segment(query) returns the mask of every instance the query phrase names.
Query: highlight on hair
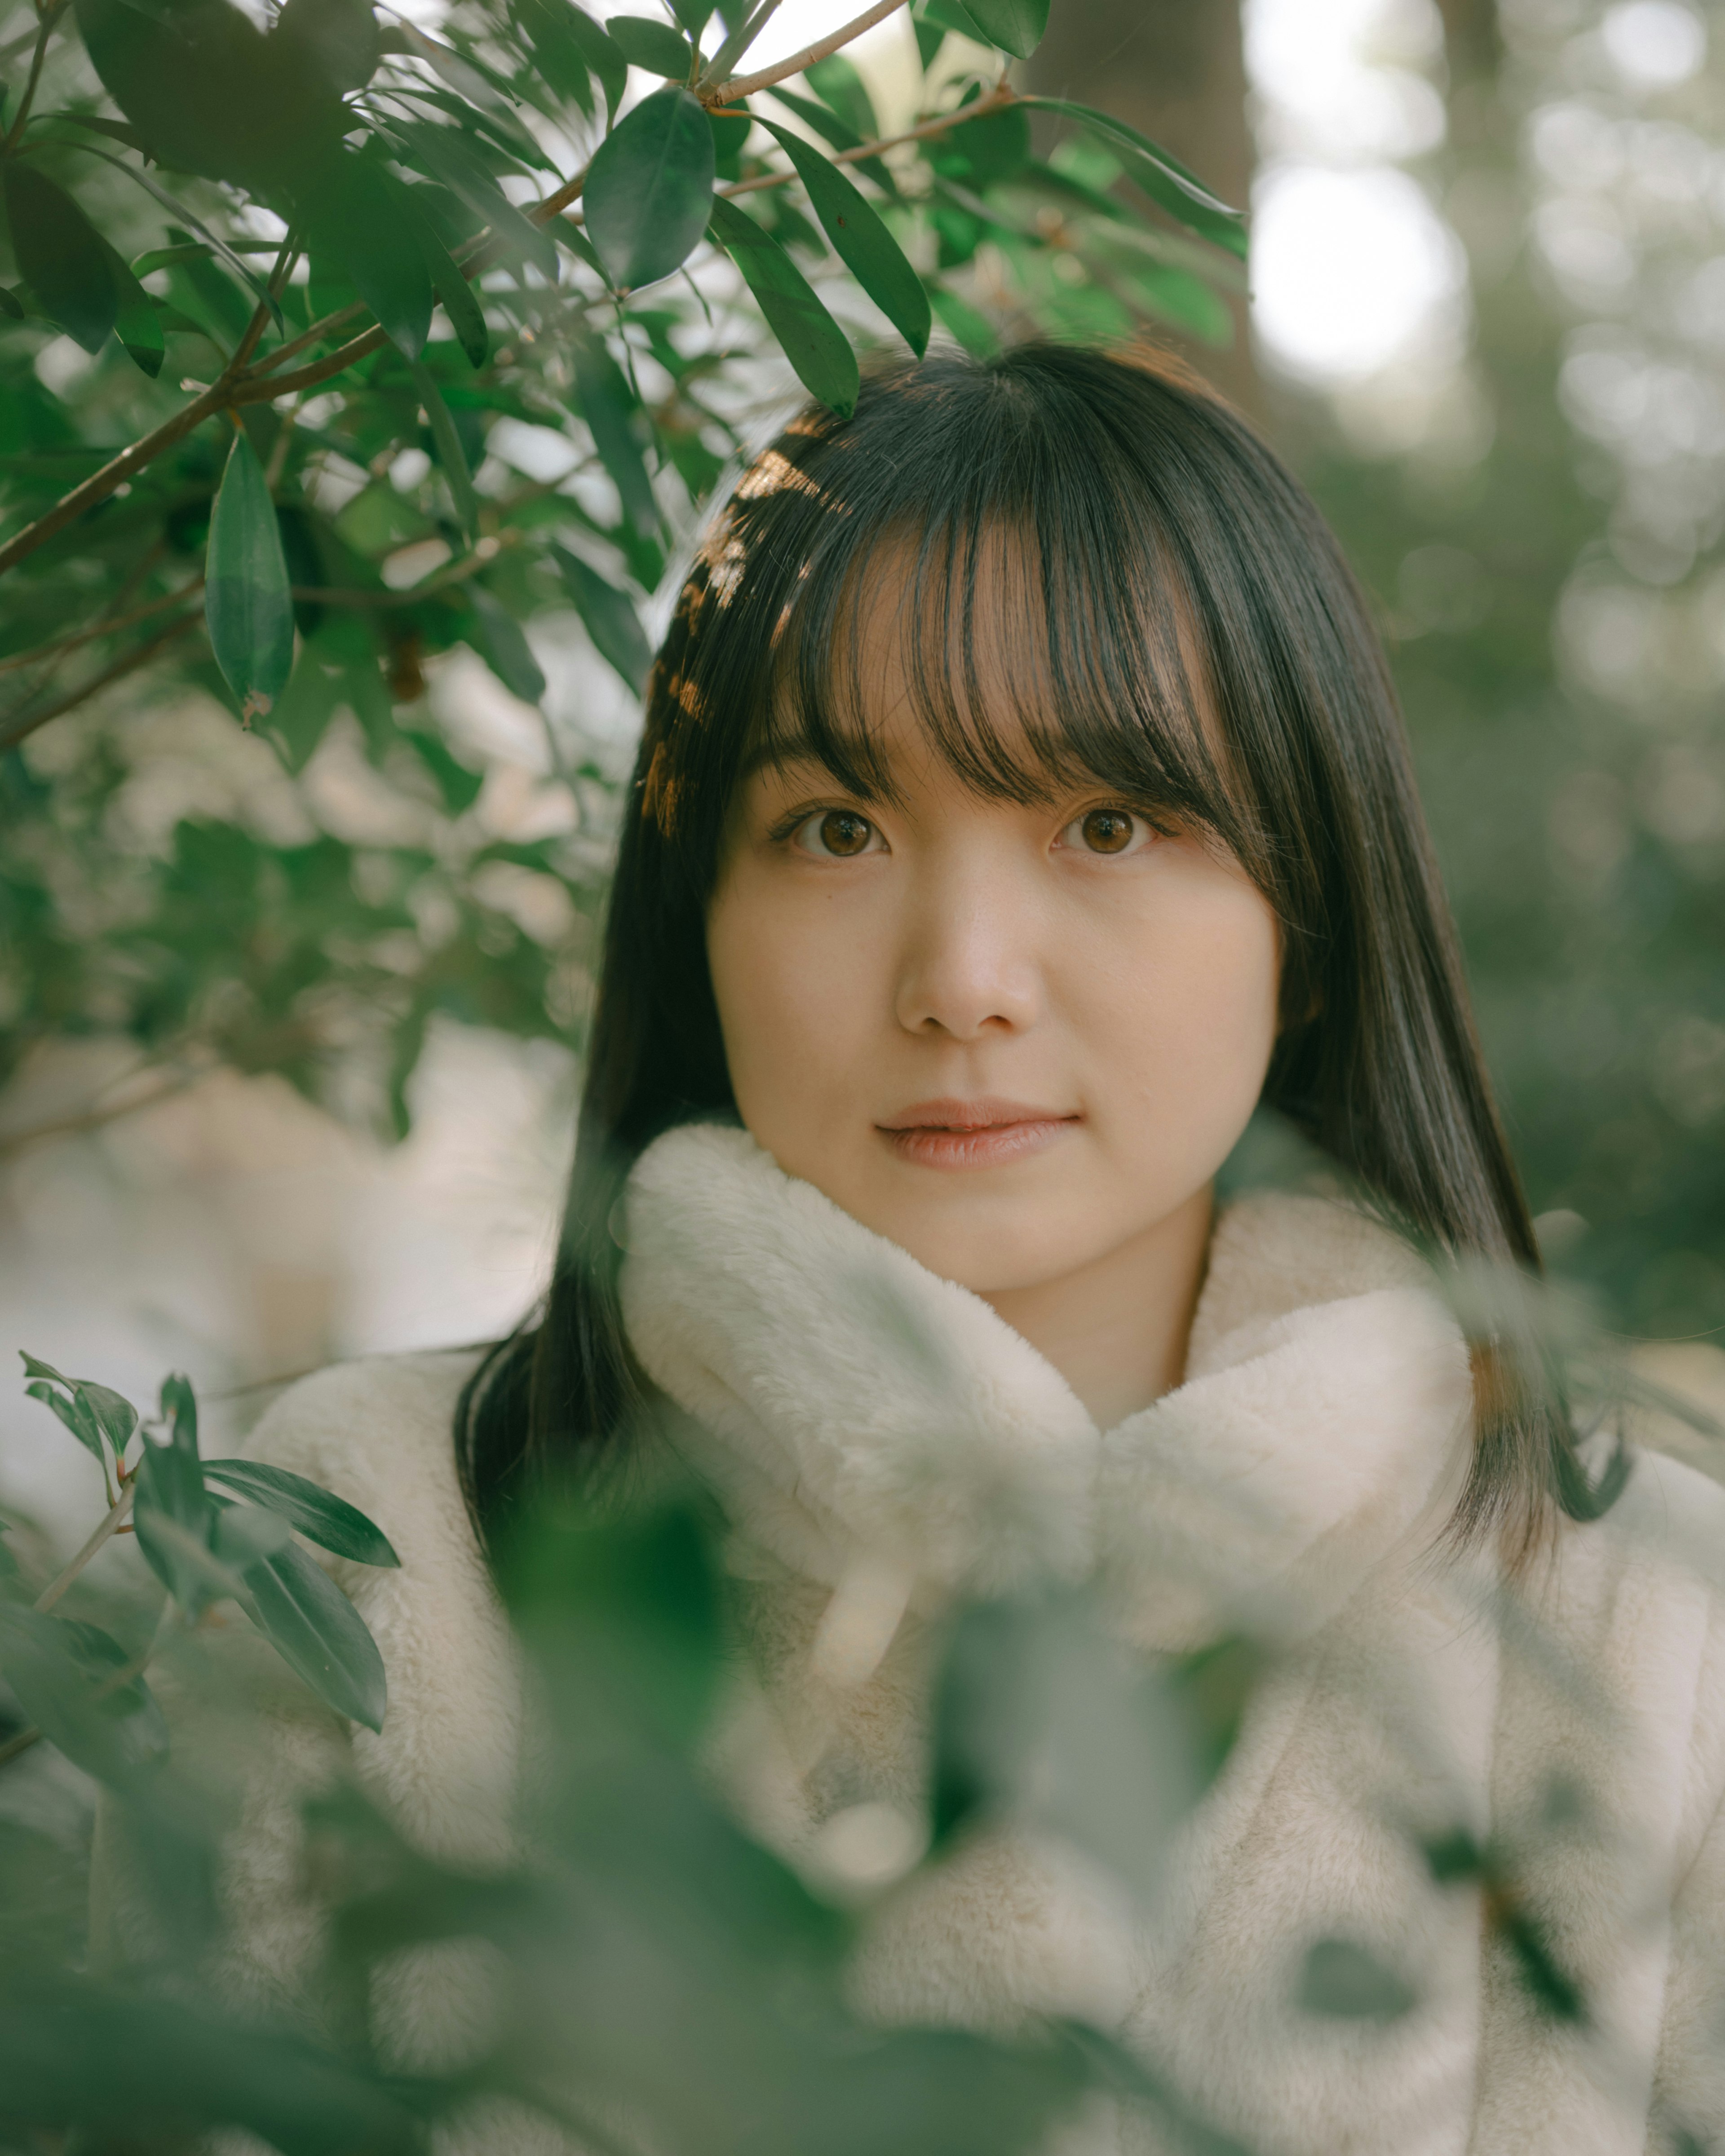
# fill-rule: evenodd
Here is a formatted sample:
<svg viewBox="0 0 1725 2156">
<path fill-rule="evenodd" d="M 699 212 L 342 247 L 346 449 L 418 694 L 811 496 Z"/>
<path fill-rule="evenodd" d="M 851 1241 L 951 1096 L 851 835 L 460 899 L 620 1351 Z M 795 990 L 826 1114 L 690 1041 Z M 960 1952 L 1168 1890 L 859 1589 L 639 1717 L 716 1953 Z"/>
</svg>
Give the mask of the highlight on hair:
<svg viewBox="0 0 1725 2156">
<path fill-rule="evenodd" d="M 1284 935 L 1281 1030 L 1263 1095 L 1390 1219 L 1435 1255 L 1539 1270 L 1533 1229 L 1486 1078 L 1455 942 L 1381 646 L 1360 592 L 1313 502 L 1240 417 L 1167 355 L 1029 343 L 985 362 L 950 353 L 873 367 L 850 419 L 809 407 L 747 470 L 696 556 L 654 670 L 612 892 L 565 1222 L 543 1315 L 490 1354 L 462 1394 L 455 1437 L 464 1489 L 482 1541 L 493 1548 L 536 1496 L 626 1466 L 629 1426 L 644 1397 L 620 1320 L 612 1214 L 634 1158 L 668 1127 L 733 1108 L 705 952 L 705 921 L 729 809 L 749 761 L 792 738 L 859 792 L 889 784 L 863 718 L 858 586 L 870 573 L 901 577 L 908 681 L 920 723 L 957 777 L 988 797 L 1039 800 L 1077 775 L 1100 780 L 1156 816 L 1206 828 L 1233 850 L 1276 912 Z M 1537 1548 L 1559 1516 L 1594 1517 L 1622 1478 L 1592 1488 L 1575 1455 L 1559 1377 L 1538 1355 L 1507 1341 L 1476 1356 L 1476 1447 L 1452 1528 L 1462 1538 L 1498 1532 L 1513 1563 Z M 1010 635 L 1011 708 L 983 695 L 977 652 L 979 635 Z"/>
</svg>

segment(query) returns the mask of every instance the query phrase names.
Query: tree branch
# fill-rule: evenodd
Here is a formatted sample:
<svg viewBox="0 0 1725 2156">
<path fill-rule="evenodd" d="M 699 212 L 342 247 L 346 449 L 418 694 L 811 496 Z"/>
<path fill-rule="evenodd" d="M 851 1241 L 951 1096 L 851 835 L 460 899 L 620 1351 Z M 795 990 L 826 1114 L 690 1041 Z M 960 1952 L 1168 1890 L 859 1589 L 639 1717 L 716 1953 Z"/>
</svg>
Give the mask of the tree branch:
<svg viewBox="0 0 1725 2156">
<path fill-rule="evenodd" d="M 0 549 L 0 574 L 31 553 L 200 424 L 228 401 L 229 391 L 219 382 L 202 393 L 193 403 L 120 453 Z"/>
<path fill-rule="evenodd" d="M 79 687 L 39 710 L 13 719 L 0 727 L 0 753 L 14 747 L 49 721 L 64 714 L 112 682 L 136 670 L 200 619 L 200 614 L 194 613 L 186 615 L 119 659 Z"/>
<path fill-rule="evenodd" d="M 80 648 L 141 624 L 194 596 L 205 582 L 201 575 L 177 590 L 164 595 L 127 613 L 106 618 L 80 634 L 38 646 L 0 660 L 0 675 L 25 669 L 51 659 L 61 657 Z"/>
<path fill-rule="evenodd" d="M 797 74 L 850 43 L 906 4 L 906 0 L 875 0 L 875 5 L 789 59 L 751 76 L 737 78 L 700 93 L 702 102 L 710 107 L 737 100 Z"/>
</svg>

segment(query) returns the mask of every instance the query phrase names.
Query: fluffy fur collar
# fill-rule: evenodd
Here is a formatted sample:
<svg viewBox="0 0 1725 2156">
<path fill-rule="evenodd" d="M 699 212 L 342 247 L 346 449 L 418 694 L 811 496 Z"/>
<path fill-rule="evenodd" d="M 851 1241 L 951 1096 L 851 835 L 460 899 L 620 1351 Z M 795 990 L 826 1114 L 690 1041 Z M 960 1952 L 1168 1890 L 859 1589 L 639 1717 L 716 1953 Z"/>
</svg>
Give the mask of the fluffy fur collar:
<svg viewBox="0 0 1725 2156">
<path fill-rule="evenodd" d="M 975 1294 L 942 1279 L 788 1174 L 741 1128 L 696 1124 L 669 1132 L 643 1154 L 629 1185 L 621 1296 L 629 1335 L 644 1370 L 679 1410 L 673 1440 L 717 1486 L 742 1533 L 780 1563 L 835 1589 L 829 1651 L 866 1673 L 907 1603 L 1094 1576 L 1108 1592 L 1126 1633 L 1147 1648 L 1189 1647 L 1229 1624 L 1260 1618 L 1305 1631 L 1324 1621 L 1390 1551 L 1438 1522 L 1466 1466 L 1469 1394 L 1466 1349 L 1413 1256 L 1384 1229 L 1342 1205 L 1283 1194 L 1236 1203 L 1217 1224 L 1182 1387 L 1102 1433 L 1055 1369 Z"/>
</svg>

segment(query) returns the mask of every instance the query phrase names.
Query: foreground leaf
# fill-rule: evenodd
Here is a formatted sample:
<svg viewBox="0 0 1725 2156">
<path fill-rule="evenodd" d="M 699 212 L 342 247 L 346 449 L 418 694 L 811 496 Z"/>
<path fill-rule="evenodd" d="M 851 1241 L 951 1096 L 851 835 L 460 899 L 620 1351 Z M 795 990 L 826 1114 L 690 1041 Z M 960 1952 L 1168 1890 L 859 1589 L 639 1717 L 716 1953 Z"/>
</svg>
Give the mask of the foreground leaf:
<svg viewBox="0 0 1725 2156">
<path fill-rule="evenodd" d="M 1050 0 L 963 0 L 963 10 L 980 32 L 984 40 L 1023 60 L 1030 58 L 1046 32 Z"/>
<path fill-rule="evenodd" d="M 651 663 L 652 650 L 632 604 L 593 568 L 563 547 L 554 544 L 552 549 L 564 584 L 598 652 L 637 696 L 642 692 Z"/>
<path fill-rule="evenodd" d="M 489 332 L 481 304 L 472 285 L 413 198 L 413 190 L 403 190 L 402 201 L 413 223 L 437 300 L 442 304 L 451 327 L 471 366 L 476 368 L 483 365 L 489 353 Z"/>
<path fill-rule="evenodd" d="M 336 1554 L 372 1567 L 398 1567 L 399 1558 L 382 1532 L 363 1512 L 309 1479 L 270 1464 L 230 1458 L 203 1463 L 206 1478 L 279 1513 L 300 1533 Z"/>
<path fill-rule="evenodd" d="M 214 503 L 208 541 L 205 608 L 212 647 L 222 673 L 240 703 L 244 723 L 269 714 L 291 674 L 294 654 L 294 624 L 289 577 L 276 515 L 262 468 L 243 429 L 236 434 Z"/>
<path fill-rule="evenodd" d="M 711 204 L 711 234 L 735 261 L 799 378 L 817 398 L 843 418 L 854 410 L 860 382 L 856 357 L 847 338 L 780 244 L 727 199 L 718 198 Z"/>
<path fill-rule="evenodd" d="M 686 89 L 671 87 L 654 94 L 634 108 L 608 136 L 593 158 L 583 194 L 588 232 L 614 285 L 628 291 L 670 275 L 685 261 L 706 230 L 713 203 L 715 141 L 705 110 Z"/>
<path fill-rule="evenodd" d="M 558 272 L 557 250 L 550 234 L 534 223 L 504 194 L 490 170 L 459 134 L 451 128 L 416 122 L 402 126 L 398 131 L 413 163 L 449 190 L 490 227 L 494 238 L 506 253 L 536 265 L 549 283 L 556 281 Z"/>
<path fill-rule="evenodd" d="M 116 335 L 131 359 L 152 380 L 160 373 L 165 354 L 165 338 L 155 305 L 120 253 L 104 243 L 117 301 Z"/>
<path fill-rule="evenodd" d="M 249 1615 L 296 1674 L 336 1712 L 377 1732 L 382 1726 L 387 1700 L 386 1673 L 377 1645 L 350 1599 L 303 1551 L 292 1546 L 243 1570 Z"/>
<path fill-rule="evenodd" d="M 664 23 L 649 18 L 624 14 L 607 18 L 604 29 L 630 64 L 680 83 L 690 74 L 693 54 L 688 41 Z"/>
<path fill-rule="evenodd" d="M 139 1674 L 126 1675 L 132 1658 L 108 1633 L 95 1626 L 0 1602 L 0 1668 L 29 1718 L 67 1758 L 100 1780 L 123 1786 L 163 1758 L 167 1751 L 167 1732 L 157 1703 Z"/>
<path fill-rule="evenodd" d="M 470 593 L 471 603 L 480 627 L 484 657 L 510 691 L 526 703 L 538 706 L 545 693 L 546 680 L 518 624 L 490 593 L 475 584 Z"/>
<path fill-rule="evenodd" d="M 6 211 L 18 270 L 45 312 L 87 352 L 97 353 L 115 326 L 121 304 L 105 244 L 75 201 L 50 178 L 14 156 L 0 166 Z"/>
<path fill-rule="evenodd" d="M 470 547 L 479 534 L 479 503 L 467 459 L 447 406 L 433 377 L 422 362 L 414 362 L 411 368 L 414 385 L 427 418 L 438 462 L 448 484 L 458 523 Z"/>
<path fill-rule="evenodd" d="M 331 161 L 305 201 L 305 213 L 312 247 L 339 263 L 359 295 L 401 354 L 410 361 L 418 357 L 429 334 L 434 290 L 415 220 L 401 204 L 396 187 L 379 172 L 357 157 L 344 153 Z"/>
<path fill-rule="evenodd" d="M 925 352 L 932 322 L 928 299 L 919 277 L 871 204 L 837 167 L 804 140 L 769 120 L 760 121 L 790 157 L 830 243 L 867 293 L 920 357 Z"/>
<path fill-rule="evenodd" d="M 1018 100 L 1016 109 L 1041 110 L 1077 121 L 1108 146 L 1134 183 L 1175 218 L 1213 243 L 1245 259 L 1249 246 L 1245 215 L 1218 198 L 1193 172 L 1155 141 L 1108 114 L 1073 100 L 1029 95 Z"/>
<path fill-rule="evenodd" d="M 596 452 L 618 490 L 624 515 L 638 532 L 650 536 L 659 526 L 660 513 L 634 423 L 637 406 L 627 379 L 601 338 L 583 328 L 572 336 L 569 350 L 574 376 L 574 400 L 593 436 Z"/>
<path fill-rule="evenodd" d="M 598 82 L 606 101 L 608 121 L 614 119 L 626 85 L 628 64 L 618 46 L 602 27 L 572 0 L 547 0 L 547 8 L 556 14 L 558 23 Z"/>
</svg>

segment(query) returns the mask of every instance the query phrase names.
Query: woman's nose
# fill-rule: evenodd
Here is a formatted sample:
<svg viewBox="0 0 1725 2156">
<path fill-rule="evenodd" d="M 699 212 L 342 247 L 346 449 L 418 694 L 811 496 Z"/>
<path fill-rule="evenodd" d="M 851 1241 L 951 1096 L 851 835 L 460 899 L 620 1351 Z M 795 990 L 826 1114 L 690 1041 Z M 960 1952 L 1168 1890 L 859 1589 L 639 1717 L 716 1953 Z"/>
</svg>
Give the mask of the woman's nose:
<svg viewBox="0 0 1725 2156">
<path fill-rule="evenodd" d="M 952 865 L 920 879 L 909 901 L 896 997 L 896 1016 L 906 1031 L 968 1041 L 1024 1030 L 1034 1023 L 1044 1000 L 1034 926 L 1010 877 L 989 872 L 983 865 Z"/>
</svg>

